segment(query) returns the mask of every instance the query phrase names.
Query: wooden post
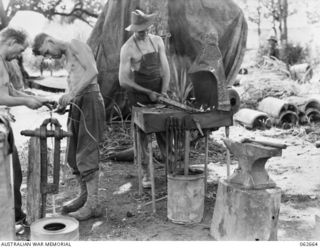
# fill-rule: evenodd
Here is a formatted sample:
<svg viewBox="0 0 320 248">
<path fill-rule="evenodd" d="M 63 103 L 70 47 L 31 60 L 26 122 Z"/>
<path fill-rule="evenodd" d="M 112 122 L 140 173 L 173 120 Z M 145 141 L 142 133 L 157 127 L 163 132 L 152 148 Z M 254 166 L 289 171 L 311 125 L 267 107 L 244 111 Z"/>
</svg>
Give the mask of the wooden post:
<svg viewBox="0 0 320 248">
<path fill-rule="evenodd" d="M 148 141 L 149 159 L 149 167 L 150 173 L 151 187 L 152 201 L 152 205 L 153 213 L 157 212 L 156 211 L 155 200 L 155 180 L 154 175 L 153 160 L 152 143 L 152 134 L 148 135 Z"/>
<path fill-rule="evenodd" d="M 204 180 L 205 186 L 205 195 L 206 197 L 207 189 L 207 173 L 208 157 L 208 132 L 209 131 L 205 130 L 205 155 L 204 168 L 205 182 Z"/>
<path fill-rule="evenodd" d="M 37 137 L 31 137 L 29 141 L 28 169 L 27 174 L 27 219 L 30 224 L 41 217 L 41 205 L 42 201 L 41 188 L 40 181 L 41 183 L 41 176 L 40 153 L 40 139 Z"/>
<path fill-rule="evenodd" d="M 8 155 L 8 150 L 7 133 L 0 131 L 0 214 L 0 240 L 16 240 L 15 231 L 15 219 L 13 193 L 12 172 L 11 168 L 12 166 L 11 159 L 12 155 Z"/>
</svg>

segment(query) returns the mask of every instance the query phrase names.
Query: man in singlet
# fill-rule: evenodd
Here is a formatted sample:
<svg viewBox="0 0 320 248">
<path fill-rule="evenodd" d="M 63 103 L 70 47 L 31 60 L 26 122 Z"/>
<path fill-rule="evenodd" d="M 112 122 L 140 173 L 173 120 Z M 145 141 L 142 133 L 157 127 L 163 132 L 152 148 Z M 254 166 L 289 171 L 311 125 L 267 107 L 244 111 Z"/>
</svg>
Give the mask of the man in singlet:
<svg viewBox="0 0 320 248">
<path fill-rule="evenodd" d="M 80 41 L 74 39 L 69 42 L 58 40 L 44 33 L 35 36 L 33 47 L 33 51 L 35 55 L 50 56 L 53 58 L 60 58 L 64 55 L 67 63 L 66 68 L 68 72 L 68 93 L 64 94 L 59 100 L 60 108 L 63 108 L 70 104 L 68 123 L 68 128 L 73 134 L 69 141 L 67 151 L 67 160 L 80 184 L 80 194 L 73 200 L 64 205 L 62 209 L 62 214 L 67 214 L 79 220 L 84 220 L 102 215 L 102 209 L 99 203 L 98 191 L 99 183 L 99 143 L 103 136 L 105 117 L 105 111 L 103 99 L 97 81 L 97 75 L 98 73 L 95 60 L 92 52 L 88 45 Z"/>
<path fill-rule="evenodd" d="M 31 96 L 15 89 L 10 81 L 8 71 L 7 62 L 17 58 L 26 48 L 28 44 L 27 41 L 27 35 L 22 31 L 11 28 L 5 28 L 0 33 L 0 108 L 3 109 L 4 107 L 25 106 L 31 109 L 36 109 L 42 106 L 46 99 L 36 96 Z M 24 224 L 26 215 L 22 210 L 22 202 L 20 189 L 22 181 L 22 175 L 20 161 L 18 155 L 17 149 L 14 143 L 13 135 L 8 118 L 4 115 L 0 114 L 0 121 L 5 123 L 9 128 L 9 138 L 11 145 L 13 172 L 14 196 L 15 218 L 16 222 Z"/>
<path fill-rule="evenodd" d="M 119 79 L 120 85 L 128 90 L 129 102 L 131 106 L 137 106 L 137 103 L 148 104 L 156 102 L 159 94 L 166 95 L 168 90 L 170 78 L 170 74 L 168 62 L 165 51 L 165 47 L 162 38 L 156 35 L 148 34 L 148 29 L 153 23 L 155 18 L 155 14 L 148 15 L 139 10 L 134 10 L 131 15 L 131 25 L 125 29 L 134 33 L 125 43 L 121 49 L 120 56 Z M 148 167 L 149 155 L 147 149 L 147 136 L 143 132 L 141 136 L 142 156 L 142 161 L 143 177 L 142 184 L 144 188 L 150 188 L 151 186 L 150 177 Z M 165 135 L 162 133 L 156 133 L 158 145 L 163 155 L 165 154 Z"/>
</svg>

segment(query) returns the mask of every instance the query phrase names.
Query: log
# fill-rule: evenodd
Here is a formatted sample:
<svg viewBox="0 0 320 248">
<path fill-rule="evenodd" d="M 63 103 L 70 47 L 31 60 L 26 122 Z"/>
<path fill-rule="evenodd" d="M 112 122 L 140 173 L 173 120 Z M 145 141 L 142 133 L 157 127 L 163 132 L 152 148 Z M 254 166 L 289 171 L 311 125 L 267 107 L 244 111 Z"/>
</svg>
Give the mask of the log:
<svg viewBox="0 0 320 248">
<path fill-rule="evenodd" d="M 41 191 L 41 184 L 40 186 L 41 179 L 41 175 L 40 152 L 40 139 L 36 137 L 31 137 L 29 141 L 28 169 L 27 174 L 27 219 L 29 223 L 31 223 L 40 218 L 41 214 L 41 204 L 42 200 Z"/>
<path fill-rule="evenodd" d="M 254 190 L 241 189 L 241 188 L 229 183 L 222 179 L 219 183 L 218 189 L 210 231 L 211 236 L 215 238 L 218 241 L 273 241 L 277 240 L 278 223 L 281 197 L 281 189 L 277 187 L 272 189 Z"/>
</svg>

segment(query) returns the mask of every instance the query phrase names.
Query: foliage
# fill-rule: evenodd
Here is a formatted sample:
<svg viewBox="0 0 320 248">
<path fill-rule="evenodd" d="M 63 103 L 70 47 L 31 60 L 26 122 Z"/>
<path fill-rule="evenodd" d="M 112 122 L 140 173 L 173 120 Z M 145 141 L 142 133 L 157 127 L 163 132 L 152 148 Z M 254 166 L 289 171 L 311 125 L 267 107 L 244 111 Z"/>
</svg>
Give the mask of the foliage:
<svg viewBox="0 0 320 248">
<path fill-rule="evenodd" d="M 28 10 L 37 12 L 43 14 L 46 18 L 51 19 L 55 16 L 59 16 L 63 17 L 64 21 L 68 22 L 72 22 L 76 19 L 79 19 L 91 25 L 93 24 L 93 19 L 95 20 L 98 16 L 103 6 L 102 2 L 99 0 L 10 0 L 6 8 L 5 7 L 2 0 L 0 0 L 0 13 L 1 23 L 0 27 L 1 29 L 7 26 L 10 21 L 17 12 L 21 10 Z"/>
<path fill-rule="evenodd" d="M 286 50 L 284 53 L 286 57 L 281 59 L 284 61 L 287 61 L 289 65 L 292 65 L 306 62 L 307 59 L 309 54 L 308 49 L 309 48 L 305 48 L 299 44 L 295 44 L 295 43 L 290 42 L 288 43 L 287 44 Z M 265 61 L 264 56 L 268 56 L 268 47 L 267 43 L 263 43 L 265 44 L 261 44 L 258 50 L 257 57 L 257 64 L 261 64 Z"/>
<path fill-rule="evenodd" d="M 193 86 L 188 77 L 187 70 L 188 72 L 188 63 L 185 61 L 189 61 L 186 58 L 174 57 L 172 62 L 172 66 L 171 68 L 173 76 L 172 82 L 172 93 L 173 97 L 175 100 L 180 102 L 186 104 L 186 103 L 191 92 L 193 88 Z"/>
<path fill-rule="evenodd" d="M 308 49 L 300 45 L 301 44 L 288 43 L 286 49 L 285 53 L 286 58 L 283 58 L 289 63 L 287 64 L 292 65 L 306 62 L 306 60 L 308 56 Z"/>
</svg>

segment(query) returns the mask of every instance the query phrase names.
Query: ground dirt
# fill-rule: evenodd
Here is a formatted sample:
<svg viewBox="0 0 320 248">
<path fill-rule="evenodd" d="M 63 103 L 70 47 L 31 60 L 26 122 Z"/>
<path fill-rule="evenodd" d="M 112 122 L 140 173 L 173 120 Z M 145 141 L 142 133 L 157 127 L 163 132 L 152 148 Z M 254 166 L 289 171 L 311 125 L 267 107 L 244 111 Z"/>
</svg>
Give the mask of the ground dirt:
<svg viewBox="0 0 320 248">
<path fill-rule="evenodd" d="M 102 203 L 105 209 L 103 217 L 86 221 L 80 223 L 80 240 L 194 240 L 214 241 L 210 234 L 210 229 L 218 184 L 219 179 L 226 177 L 226 167 L 225 150 L 222 140 L 225 136 L 223 127 L 212 134 L 209 143 L 208 189 L 205 199 L 205 210 L 202 222 L 198 224 L 182 225 L 172 223 L 167 217 L 167 199 L 157 202 L 155 215 L 152 212 L 151 205 L 141 206 L 151 201 L 150 190 L 145 191 L 141 197 L 138 193 L 138 184 L 137 169 L 132 162 L 125 162 L 105 161 L 100 163 L 101 169 L 100 176 L 101 182 L 99 190 Z M 282 156 L 268 160 L 266 167 L 271 177 L 282 190 L 282 195 L 278 228 L 278 240 L 320 240 L 319 223 L 315 222 L 316 215 L 320 216 L 320 151 L 314 146 L 320 135 L 319 125 L 298 126 L 288 130 L 279 129 L 274 127 L 269 130 L 261 131 L 248 130 L 241 126 L 235 125 L 230 128 L 230 138 L 236 140 L 245 137 L 254 137 L 275 138 L 287 144 L 288 148 L 283 150 Z M 18 120 L 13 126 L 18 147 L 22 159 L 24 176 L 26 175 L 27 165 L 27 153 L 26 146 L 27 138 L 21 137 L 19 133 L 22 129 L 33 129 L 39 126 L 44 118 L 49 117 L 49 113 L 44 110 L 32 111 L 25 108 L 14 108 L 12 112 Z M 55 196 L 55 208 L 58 214 L 62 203 L 76 196 L 78 185 L 68 170 L 61 185 L 59 194 Z M 156 163 L 155 175 L 156 191 L 156 198 L 164 197 L 167 193 L 163 163 Z M 203 141 L 199 141 L 195 150 L 192 154 L 193 158 L 192 163 L 199 167 L 203 167 L 201 162 L 203 158 Z M 231 173 L 237 166 L 237 160 L 232 155 L 231 166 Z M 48 197 L 48 215 L 53 211 L 51 197 Z M 59 120 L 65 129 L 66 117 L 58 116 Z M 21 241 L 29 238 L 27 232 L 19 237 Z M 26 186 L 24 182 L 22 190 L 25 199 Z"/>
</svg>

